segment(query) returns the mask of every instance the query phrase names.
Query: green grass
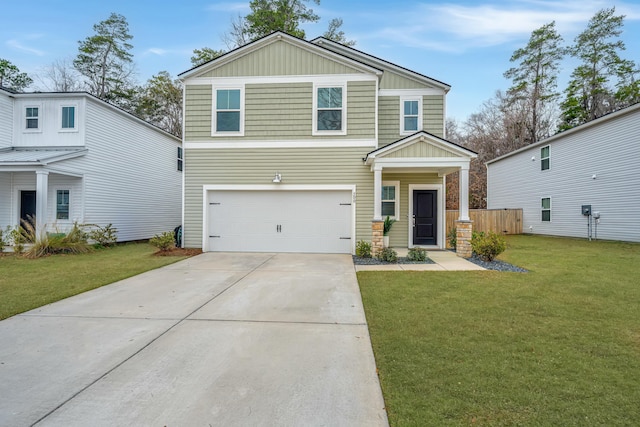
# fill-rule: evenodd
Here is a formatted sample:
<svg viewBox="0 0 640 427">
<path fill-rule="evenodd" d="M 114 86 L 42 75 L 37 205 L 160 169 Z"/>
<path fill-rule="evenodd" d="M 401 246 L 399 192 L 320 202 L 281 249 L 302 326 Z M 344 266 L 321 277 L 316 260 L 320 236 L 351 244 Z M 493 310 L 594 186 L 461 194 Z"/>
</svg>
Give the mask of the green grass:
<svg viewBox="0 0 640 427">
<path fill-rule="evenodd" d="M 172 263 L 185 258 L 176 256 L 153 256 L 155 248 L 145 243 L 119 245 L 112 248 L 98 250 L 87 254 L 65 255 L 57 255 L 36 259 L 28 259 L 11 255 L 0 256 L 0 320 L 86 291 Z"/>
<path fill-rule="evenodd" d="M 638 425 L 640 418 L 640 244 L 529 236 L 509 236 L 507 251 L 499 258 L 528 269 L 530 273 L 472 272 L 359 272 L 358 276 L 387 409 L 392 426 L 526 425 L 541 426 Z"/>
</svg>

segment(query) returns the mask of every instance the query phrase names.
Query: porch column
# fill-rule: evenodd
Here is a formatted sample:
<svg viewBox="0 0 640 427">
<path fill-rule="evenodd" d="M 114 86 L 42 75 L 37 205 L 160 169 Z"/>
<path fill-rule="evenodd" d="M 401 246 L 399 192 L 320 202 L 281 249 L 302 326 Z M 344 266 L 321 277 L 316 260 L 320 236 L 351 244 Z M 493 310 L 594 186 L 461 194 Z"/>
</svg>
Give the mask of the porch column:
<svg viewBox="0 0 640 427">
<path fill-rule="evenodd" d="M 374 214 L 373 221 L 382 221 L 381 207 L 382 177 L 382 166 L 375 165 L 373 166 L 374 172 Z"/>
<path fill-rule="evenodd" d="M 47 218 L 46 211 L 47 213 L 48 197 L 48 181 L 49 171 L 36 171 L 36 233 L 44 232 Z"/>
<path fill-rule="evenodd" d="M 469 165 L 467 165 L 462 167 L 459 173 L 459 214 L 458 221 L 470 221 L 469 212 Z"/>
</svg>

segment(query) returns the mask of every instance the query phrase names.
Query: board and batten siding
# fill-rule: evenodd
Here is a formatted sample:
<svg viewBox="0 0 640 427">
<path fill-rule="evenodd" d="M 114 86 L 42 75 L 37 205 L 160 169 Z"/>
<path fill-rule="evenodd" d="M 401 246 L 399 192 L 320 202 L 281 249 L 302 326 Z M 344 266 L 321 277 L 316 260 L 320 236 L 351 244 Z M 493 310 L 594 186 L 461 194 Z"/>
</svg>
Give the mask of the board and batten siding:
<svg viewBox="0 0 640 427">
<path fill-rule="evenodd" d="M 387 69 L 384 73 L 383 77 L 380 82 L 380 89 L 419 89 L 432 88 L 432 86 L 429 86 L 422 82 L 402 76 Z"/>
<path fill-rule="evenodd" d="M 296 140 L 312 138 L 313 94 L 313 83 L 258 84 L 245 84 L 245 129 L 244 136 L 227 137 L 235 141 L 250 140 Z M 337 137 L 341 139 L 375 139 L 375 81 L 348 81 L 347 86 L 347 135 Z M 212 87 L 208 85 L 186 85 L 185 141 L 218 140 L 222 137 L 211 137 L 212 117 Z M 313 139 L 336 139 L 335 134 L 326 136 L 314 136 Z"/>
<path fill-rule="evenodd" d="M 379 96 L 379 147 L 383 147 L 400 139 L 405 136 L 400 134 L 400 96 Z M 443 137 L 444 123 L 444 96 L 440 95 L 425 95 L 423 98 L 423 130 L 436 136 Z"/>
<path fill-rule="evenodd" d="M 88 153 L 82 157 L 70 160 L 65 166 L 84 173 L 84 222 L 104 226 L 110 223 L 118 229 L 118 239 L 122 241 L 146 239 L 165 231 L 171 231 L 181 223 L 181 193 L 182 173 L 177 170 L 177 149 L 180 145 L 179 140 L 142 123 L 120 112 L 93 101 L 86 101 L 86 146 Z"/>
<path fill-rule="evenodd" d="M 0 148 L 10 147 L 12 145 L 13 125 L 13 99 L 3 93 L 0 93 Z"/>
<path fill-rule="evenodd" d="M 548 144 L 543 143 L 488 165 L 488 205 L 490 209 L 523 208 L 523 229 L 525 233 L 543 234 L 587 238 L 587 218 L 581 215 L 581 205 L 592 205 L 592 212 L 600 212 L 601 220 L 597 227 L 597 238 L 626 241 L 640 241 L 640 170 L 637 163 L 640 158 L 640 109 L 636 107 L 632 112 L 608 119 L 594 125 L 573 131 L 569 134 L 556 137 Z M 541 198 L 551 197 L 551 222 L 541 222 Z M 540 148 L 550 145 L 550 169 L 542 172 L 540 162 Z"/>
<path fill-rule="evenodd" d="M 185 156 L 187 171 L 185 178 L 185 213 L 184 230 L 185 246 L 199 248 L 202 244 L 203 186 L 221 184 L 246 185 L 252 184 L 259 185 L 271 184 L 276 171 L 282 174 L 282 183 L 290 185 L 356 185 L 356 239 L 371 240 L 371 221 L 373 217 L 373 175 L 369 167 L 363 163 L 362 158 L 366 156 L 368 148 L 346 147 L 344 148 L 281 148 L 259 149 L 186 149 Z"/>
<path fill-rule="evenodd" d="M 54 97 L 48 96 L 41 98 L 28 97 L 16 99 L 15 105 L 13 145 L 17 147 L 37 146 L 62 147 L 80 146 L 84 145 L 85 129 L 84 114 L 85 96 L 72 97 Z M 61 130 L 61 106 L 76 106 L 75 117 L 76 130 L 66 131 Z M 30 106 L 35 106 L 39 108 L 39 130 L 35 131 L 26 130 L 25 108 Z"/>
</svg>

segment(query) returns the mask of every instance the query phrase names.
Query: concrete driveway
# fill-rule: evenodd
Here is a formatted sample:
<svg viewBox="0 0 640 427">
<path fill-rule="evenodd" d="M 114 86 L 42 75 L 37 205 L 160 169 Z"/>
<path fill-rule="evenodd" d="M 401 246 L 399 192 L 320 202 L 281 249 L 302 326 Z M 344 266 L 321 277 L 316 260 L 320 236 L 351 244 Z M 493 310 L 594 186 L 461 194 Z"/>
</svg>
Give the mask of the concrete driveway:
<svg viewBox="0 0 640 427">
<path fill-rule="evenodd" d="M 354 268 L 348 255 L 252 254 L 208 253 L 46 306 L 0 322 L 0 426 L 126 426 L 388 426 Z"/>
</svg>

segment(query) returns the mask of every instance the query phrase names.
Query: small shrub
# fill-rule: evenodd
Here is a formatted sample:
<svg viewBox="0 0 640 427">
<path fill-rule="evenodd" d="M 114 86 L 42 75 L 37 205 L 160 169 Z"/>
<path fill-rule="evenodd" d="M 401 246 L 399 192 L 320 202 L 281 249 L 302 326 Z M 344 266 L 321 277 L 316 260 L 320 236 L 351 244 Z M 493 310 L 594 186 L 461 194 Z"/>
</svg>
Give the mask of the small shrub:
<svg viewBox="0 0 640 427">
<path fill-rule="evenodd" d="M 163 232 L 162 234 L 157 234 L 148 241 L 153 246 L 159 249 L 159 251 L 164 252 L 168 251 L 175 246 L 174 233 L 172 232 Z"/>
<path fill-rule="evenodd" d="M 421 248 L 409 248 L 408 252 L 407 259 L 411 261 L 426 261 L 427 257 L 427 252 L 425 249 Z"/>
<path fill-rule="evenodd" d="M 486 261 L 492 261 L 497 256 L 506 250 L 506 241 L 502 236 L 492 232 L 485 233 L 483 232 L 473 232 L 472 237 L 471 244 L 473 252 L 477 254 L 482 259 Z"/>
<path fill-rule="evenodd" d="M 2 252 L 5 246 L 9 246 L 11 242 L 11 234 L 12 228 L 8 225 L 4 230 L 0 229 L 0 252 Z"/>
<path fill-rule="evenodd" d="M 370 258 L 372 257 L 371 250 L 371 243 L 368 242 L 363 240 L 361 240 L 356 243 L 356 256 L 363 258 Z"/>
<path fill-rule="evenodd" d="M 454 227 L 449 230 L 449 231 L 447 235 L 448 242 L 451 248 L 456 249 L 457 247 L 457 229 L 458 228 Z"/>
<path fill-rule="evenodd" d="M 397 261 L 398 256 L 396 251 L 390 248 L 383 248 L 376 256 L 379 260 L 392 263 L 398 262 Z"/>
<path fill-rule="evenodd" d="M 88 232 L 88 238 L 95 242 L 96 247 L 109 247 L 114 245 L 117 241 L 117 230 L 111 223 L 103 227 L 96 225 L 92 224 L 93 229 Z"/>
</svg>

